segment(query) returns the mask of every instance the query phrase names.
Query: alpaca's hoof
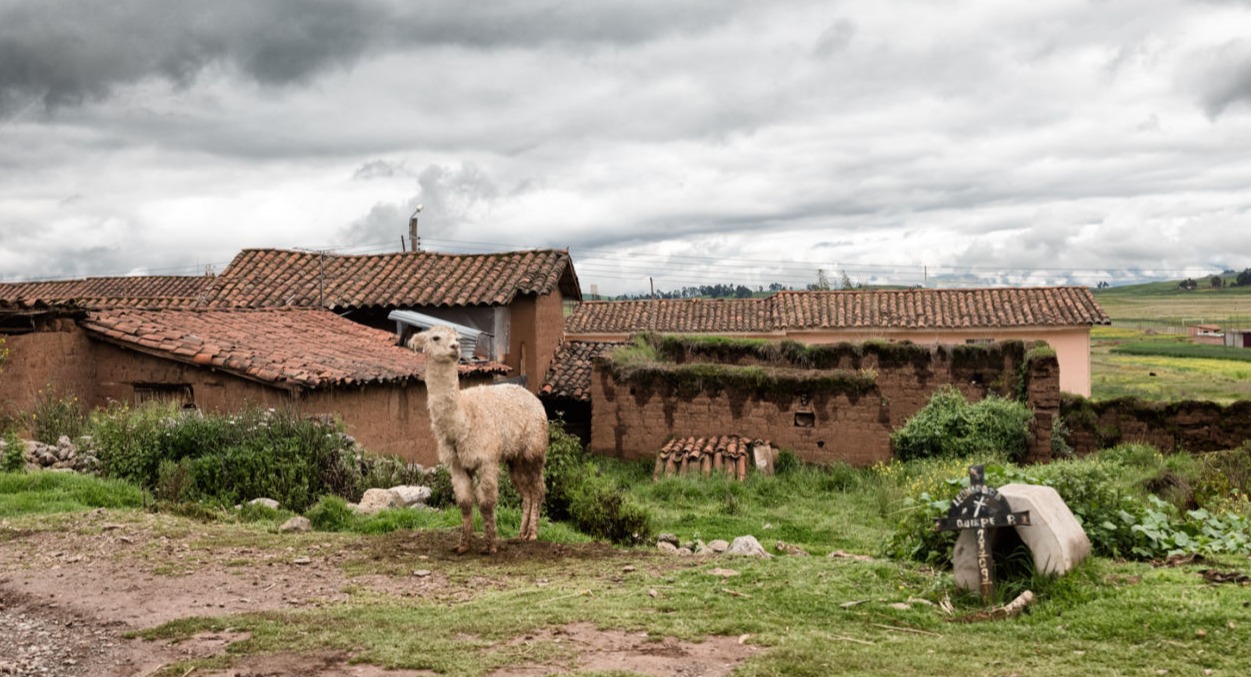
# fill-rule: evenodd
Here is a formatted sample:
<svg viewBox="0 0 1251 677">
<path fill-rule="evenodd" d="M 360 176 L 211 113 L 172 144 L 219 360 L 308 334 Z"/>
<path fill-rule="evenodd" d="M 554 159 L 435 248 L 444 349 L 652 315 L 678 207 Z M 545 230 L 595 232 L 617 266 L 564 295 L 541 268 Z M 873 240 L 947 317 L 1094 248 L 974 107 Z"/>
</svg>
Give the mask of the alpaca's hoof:
<svg viewBox="0 0 1251 677">
<path fill-rule="evenodd" d="M 467 544 L 462 543 L 454 547 L 451 551 L 452 553 L 457 555 L 461 555 L 467 552 L 471 547 Z"/>
<path fill-rule="evenodd" d="M 494 543 L 483 548 L 481 552 L 484 555 L 493 555 L 498 552 L 498 548 Z"/>
</svg>

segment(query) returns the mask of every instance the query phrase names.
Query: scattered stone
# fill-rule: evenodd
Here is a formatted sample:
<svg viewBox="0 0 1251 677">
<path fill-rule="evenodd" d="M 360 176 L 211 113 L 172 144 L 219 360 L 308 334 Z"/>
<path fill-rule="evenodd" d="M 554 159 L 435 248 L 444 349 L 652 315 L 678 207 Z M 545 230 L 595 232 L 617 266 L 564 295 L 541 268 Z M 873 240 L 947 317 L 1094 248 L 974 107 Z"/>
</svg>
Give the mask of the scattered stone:
<svg viewBox="0 0 1251 677">
<path fill-rule="evenodd" d="M 389 489 L 372 488 L 366 491 L 362 497 L 357 507 L 360 512 L 366 514 L 374 514 L 386 509 L 406 507 L 399 494 Z"/>
<path fill-rule="evenodd" d="M 736 570 L 724 568 L 714 568 L 707 573 L 725 578 L 740 575 Z"/>
<path fill-rule="evenodd" d="M 413 576 L 420 578 L 428 577 L 433 573 L 429 570 L 420 569 L 413 572 Z"/>
<path fill-rule="evenodd" d="M 270 498 L 263 497 L 250 500 L 247 505 L 258 505 L 274 510 L 278 510 L 280 506 L 279 502 Z"/>
<path fill-rule="evenodd" d="M 707 549 L 715 553 L 724 553 L 729 549 L 730 545 L 727 541 L 720 539 L 710 541 L 707 545 Z"/>
<path fill-rule="evenodd" d="M 735 539 L 726 552 L 730 554 L 769 558 L 774 556 L 767 552 L 755 537 L 750 535 L 745 535 Z"/>
<path fill-rule="evenodd" d="M 282 524 L 279 528 L 280 533 L 300 533 L 312 531 L 311 521 L 307 518 L 302 516 L 294 516 Z"/>
<path fill-rule="evenodd" d="M 416 485 L 399 485 L 389 489 L 398 496 L 405 507 L 412 507 L 420 505 L 424 506 L 433 493 L 431 487 Z"/>
<path fill-rule="evenodd" d="M 806 557 L 811 555 L 809 553 L 798 546 L 778 540 L 775 545 L 776 550 L 783 554 L 794 556 L 801 556 Z"/>
<path fill-rule="evenodd" d="M 912 608 L 910 604 L 901 602 L 896 602 L 888 605 L 890 608 L 898 610 L 909 610 Z"/>
<path fill-rule="evenodd" d="M 676 553 L 681 556 L 690 556 L 694 554 L 690 548 L 686 547 L 677 548 Z"/>
<path fill-rule="evenodd" d="M 857 561 L 873 561 L 872 557 L 865 555 L 849 553 L 840 549 L 829 554 L 826 558 L 840 558 L 851 559 Z"/>
<path fill-rule="evenodd" d="M 677 536 L 671 533 L 661 533 L 658 538 L 658 543 L 671 543 L 675 548 L 680 547 L 680 542 Z"/>
<path fill-rule="evenodd" d="M 632 565 L 625 565 L 622 570 L 623 573 L 633 573 L 638 569 Z"/>
<path fill-rule="evenodd" d="M 307 565 L 311 563 L 311 558 L 304 556 L 295 558 L 292 562 L 297 565 Z"/>
<path fill-rule="evenodd" d="M 657 548 L 662 552 L 664 552 L 672 554 L 676 554 L 678 550 L 677 546 L 667 541 L 659 541 L 657 544 Z"/>
</svg>

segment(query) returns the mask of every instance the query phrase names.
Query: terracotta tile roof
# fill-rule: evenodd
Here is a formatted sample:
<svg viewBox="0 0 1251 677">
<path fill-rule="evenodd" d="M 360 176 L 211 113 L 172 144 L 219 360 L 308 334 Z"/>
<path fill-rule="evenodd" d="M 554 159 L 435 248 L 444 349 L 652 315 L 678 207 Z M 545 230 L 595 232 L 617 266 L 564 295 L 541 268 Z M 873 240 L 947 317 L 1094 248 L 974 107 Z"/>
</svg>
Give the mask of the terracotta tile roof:
<svg viewBox="0 0 1251 677">
<path fill-rule="evenodd" d="M 57 303 L 72 303 L 85 307 L 97 308 L 110 307 L 190 307 L 198 302 L 214 279 L 212 276 L 126 276 L 122 277 L 95 277 L 80 279 L 32 282 L 20 282 L 0 283 L 0 300 Z"/>
<path fill-rule="evenodd" d="M 1110 323 L 1109 318 L 1086 287 L 1041 287 L 1037 288 L 931 289 L 877 291 L 863 290 L 817 292 L 805 291 L 781 292 L 765 299 L 725 300 L 674 300 L 582 303 L 565 324 L 567 334 L 625 334 L 643 331 L 670 333 L 745 333 L 805 329 L 933 329 L 1074 326 Z"/>
<path fill-rule="evenodd" d="M 1089 289 L 1084 287 L 1063 287 L 1019 288 L 951 289 L 924 289 L 877 291 L 781 292 L 772 297 L 777 325 L 787 328 L 911 328 L 923 329 L 986 328 L 1107 324 L 1111 320 L 1097 303 Z"/>
<path fill-rule="evenodd" d="M 314 388 L 375 383 L 396 383 L 424 378 L 425 362 L 422 355 L 396 345 L 394 334 L 369 328 L 322 309 L 215 310 L 159 310 L 115 309 L 90 312 L 79 324 L 92 335 L 128 348 L 172 360 L 219 369 L 258 381 L 289 388 Z M 491 373 L 508 370 L 497 362 L 462 366 L 462 372 Z"/>
<path fill-rule="evenodd" d="M 406 252 L 372 255 L 341 255 L 269 249 L 244 249 L 216 279 L 208 303 L 215 307 L 242 307 L 323 306 L 333 308 L 443 306 L 509 304 L 517 294 L 546 294 L 558 289 L 568 298 L 581 299 L 579 285 L 567 250 L 538 250 L 483 254 L 446 254 L 427 252 Z"/>
<path fill-rule="evenodd" d="M 593 358 L 604 354 L 623 343 L 619 342 L 601 342 L 567 341 L 561 344 L 553 358 L 540 393 L 545 396 L 568 398 L 581 401 L 590 401 L 590 389 Z"/>
<path fill-rule="evenodd" d="M 736 333 L 769 331 L 773 323 L 770 314 L 771 308 L 765 299 L 662 299 L 641 301 L 603 301 L 583 302 L 566 321 L 566 331 L 571 334 L 590 333 L 627 334 L 648 331 L 671 333 L 701 333 L 724 332 Z"/>
</svg>

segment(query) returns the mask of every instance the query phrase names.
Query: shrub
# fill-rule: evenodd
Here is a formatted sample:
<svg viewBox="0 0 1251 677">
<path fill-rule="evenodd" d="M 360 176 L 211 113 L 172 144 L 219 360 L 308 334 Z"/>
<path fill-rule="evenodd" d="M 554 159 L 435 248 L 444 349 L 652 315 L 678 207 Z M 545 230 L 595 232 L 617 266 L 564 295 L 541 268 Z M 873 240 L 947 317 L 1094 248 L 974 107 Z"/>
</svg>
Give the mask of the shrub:
<svg viewBox="0 0 1251 677">
<path fill-rule="evenodd" d="M 27 424 L 33 439 L 46 444 L 56 444 L 60 437 L 65 436 L 73 440 L 82 436 L 87 427 L 87 421 L 77 397 L 73 395 L 63 396 L 50 389 L 39 391 L 34 411 L 29 415 Z"/>
<path fill-rule="evenodd" d="M 1107 557 L 1155 559 L 1178 553 L 1251 553 L 1251 521 L 1244 515 L 1201 508 L 1186 511 L 1144 490 L 1145 478 L 1183 470 L 1184 461 L 1174 460 L 1145 445 L 1123 445 L 1084 459 L 1063 461 L 1022 469 L 1012 465 L 986 464 L 986 482 L 993 487 L 1014 482 L 1051 486 L 1057 491 L 1082 526 L 1091 541 L 1094 554 Z M 954 532 L 933 532 L 933 520 L 945 514 L 953 498 L 968 482 L 967 476 L 957 477 L 954 472 L 939 482 L 924 481 L 904 501 L 904 511 L 885 549 L 892 556 L 919 560 L 934 565 L 948 565 L 955 538 Z"/>
<path fill-rule="evenodd" d="M 576 529 L 585 534 L 620 544 L 640 543 L 650 538 L 652 531 L 650 513 L 634 501 L 615 480 L 602 474 L 586 453 L 577 437 L 567 433 L 558 421 L 549 426 L 549 447 L 545 469 L 546 494 L 544 508 L 550 520 L 570 520 Z"/>
<path fill-rule="evenodd" d="M 359 494 L 360 474 L 353 465 L 351 442 L 333 423 L 303 418 L 293 412 L 253 409 L 236 416 L 203 416 L 196 412 L 185 412 L 170 404 L 153 404 L 134 409 L 118 405 L 94 415 L 92 423 L 93 442 L 106 475 L 126 479 L 151 490 L 233 504 L 264 496 L 278 500 L 285 508 L 300 512 L 327 492 L 353 497 Z"/>
<path fill-rule="evenodd" d="M 1018 460 L 1026 454 L 1029 435 L 1029 424 L 1033 418 L 1032 411 L 1024 404 L 992 395 L 974 404 L 969 404 L 956 388 L 948 386 L 935 391 L 928 404 L 891 435 L 891 442 L 897 456 L 902 460 L 935 457 L 966 457 L 979 454 L 993 454 L 1003 458 Z"/>
<path fill-rule="evenodd" d="M 23 472 L 26 464 L 25 452 L 26 446 L 24 441 L 12 430 L 6 430 L 0 437 L 4 443 L 3 452 L 0 456 L 0 472 Z"/>
</svg>

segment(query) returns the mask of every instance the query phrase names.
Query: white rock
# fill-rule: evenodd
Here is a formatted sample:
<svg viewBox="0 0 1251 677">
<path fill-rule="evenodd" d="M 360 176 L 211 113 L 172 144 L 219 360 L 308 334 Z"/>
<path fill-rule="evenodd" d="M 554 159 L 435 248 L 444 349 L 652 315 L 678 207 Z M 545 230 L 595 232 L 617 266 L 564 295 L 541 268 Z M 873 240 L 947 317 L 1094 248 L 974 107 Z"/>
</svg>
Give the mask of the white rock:
<svg viewBox="0 0 1251 677">
<path fill-rule="evenodd" d="M 707 543 L 707 549 L 715 553 L 724 553 L 729 549 L 730 545 L 727 541 L 720 539 L 716 539 Z"/>
<path fill-rule="evenodd" d="M 275 499 L 261 497 L 261 498 L 253 499 L 247 503 L 250 505 L 258 505 L 266 507 L 273 510 L 278 510 L 280 505 Z"/>
<path fill-rule="evenodd" d="M 399 494 L 389 489 L 372 488 L 366 491 L 358 505 L 359 511 L 366 514 L 374 514 L 386 509 L 404 507 L 404 503 Z"/>
<path fill-rule="evenodd" d="M 391 488 L 390 491 L 394 492 L 398 495 L 404 506 L 409 507 L 417 505 L 424 505 L 429 499 L 432 494 L 432 488 L 418 485 L 400 485 Z"/>
<path fill-rule="evenodd" d="M 678 550 L 678 547 L 667 541 L 659 541 L 657 544 L 657 548 L 662 552 L 676 554 Z"/>
<path fill-rule="evenodd" d="M 774 557 L 765 550 L 756 538 L 750 535 L 745 535 L 735 539 L 726 552 L 730 554 L 769 558 Z"/>
<path fill-rule="evenodd" d="M 280 533 L 297 533 L 308 532 L 312 529 L 310 520 L 302 516 L 296 516 L 291 518 L 279 527 Z"/>
</svg>

